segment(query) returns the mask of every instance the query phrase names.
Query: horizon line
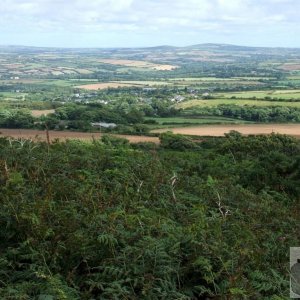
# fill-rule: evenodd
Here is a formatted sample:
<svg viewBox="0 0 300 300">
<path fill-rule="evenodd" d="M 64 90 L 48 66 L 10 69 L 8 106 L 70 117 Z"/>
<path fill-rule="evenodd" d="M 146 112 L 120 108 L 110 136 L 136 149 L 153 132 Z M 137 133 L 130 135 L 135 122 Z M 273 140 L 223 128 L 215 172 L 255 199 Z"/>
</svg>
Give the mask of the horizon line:
<svg viewBox="0 0 300 300">
<path fill-rule="evenodd" d="M 258 48 L 265 49 L 263 48 L 274 49 L 300 49 L 300 45 L 299 47 L 286 46 L 288 47 L 280 46 L 260 46 L 242 45 L 226 43 L 200 43 L 198 44 L 194 44 L 182 46 L 168 45 L 163 45 L 141 46 L 130 46 L 126 47 L 122 46 L 113 46 L 115 47 L 109 46 L 98 47 L 96 46 L 84 46 L 80 47 L 76 46 L 77 47 L 67 46 L 46 46 L 28 45 L 20 44 L 22 45 L 14 44 L 0 44 L 0 47 L 12 47 L 19 48 L 17 47 L 32 48 L 55 49 L 136 49 L 159 48 L 167 47 L 172 48 L 185 48 L 199 46 L 224 46 L 239 47 L 254 48 Z"/>
</svg>

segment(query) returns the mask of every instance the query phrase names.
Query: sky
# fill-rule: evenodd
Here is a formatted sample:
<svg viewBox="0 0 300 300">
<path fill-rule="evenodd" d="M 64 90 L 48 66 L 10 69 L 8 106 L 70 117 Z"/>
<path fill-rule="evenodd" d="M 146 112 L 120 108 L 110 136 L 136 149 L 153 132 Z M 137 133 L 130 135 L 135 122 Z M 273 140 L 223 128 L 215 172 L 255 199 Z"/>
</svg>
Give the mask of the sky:
<svg viewBox="0 0 300 300">
<path fill-rule="evenodd" d="M 0 0 L 0 45 L 20 45 L 54 47 L 142 47 L 163 45 L 184 46 L 205 43 L 220 43 L 255 46 L 294 47 L 300 47 L 300 20 L 299 16 L 300 6 L 300 0 Z"/>
</svg>

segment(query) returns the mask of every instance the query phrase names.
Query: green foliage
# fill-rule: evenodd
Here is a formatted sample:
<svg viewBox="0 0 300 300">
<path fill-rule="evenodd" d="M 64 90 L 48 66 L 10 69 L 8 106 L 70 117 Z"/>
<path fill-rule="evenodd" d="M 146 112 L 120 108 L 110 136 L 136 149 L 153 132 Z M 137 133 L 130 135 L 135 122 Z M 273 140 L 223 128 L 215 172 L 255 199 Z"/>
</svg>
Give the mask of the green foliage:
<svg viewBox="0 0 300 300">
<path fill-rule="evenodd" d="M 73 141 L 51 144 L 27 142 L 0 138 L 0 299 L 38 299 L 42 300 L 59 299 L 271 299 L 287 299 L 289 286 L 288 277 L 288 264 L 289 246 L 299 244 L 298 224 L 299 218 L 300 149 L 298 140 L 279 135 L 244 137 L 232 131 L 226 138 L 208 140 L 200 146 L 181 136 L 166 134 L 162 139 L 162 146 L 149 145 L 132 147 L 122 140 L 106 137 L 92 143 Z"/>
<path fill-rule="evenodd" d="M 192 141 L 192 139 L 183 135 L 175 134 L 174 134 L 170 132 L 165 132 L 167 133 L 162 133 L 160 136 L 161 147 L 169 149 L 177 150 L 181 150 L 196 149 L 200 147 L 196 144 L 196 143 Z"/>
<path fill-rule="evenodd" d="M 110 135 L 103 135 L 101 139 L 102 142 L 106 145 L 116 147 L 122 146 L 123 147 L 129 146 L 129 141 L 127 139 L 114 136 Z"/>
<path fill-rule="evenodd" d="M 220 116 L 245 120 L 259 122 L 300 122 L 300 109 L 296 107 L 278 106 L 275 105 L 271 106 L 239 106 L 237 100 L 237 105 L 223 104 L 219 105 L 215 107 L 199 108 L 190 108 L 183 112 L 183 114 L 188 115 L 188 114 L 195 115 L 201 115 Z"/>
<path fill-rule="evenodd" d="M 0 127 L 9 128 L 29 128 L 33 127 L 34 123 L 34 118 L 30 113 L 29 111 L 25 110 L 0 110 Z"/>
</svg>

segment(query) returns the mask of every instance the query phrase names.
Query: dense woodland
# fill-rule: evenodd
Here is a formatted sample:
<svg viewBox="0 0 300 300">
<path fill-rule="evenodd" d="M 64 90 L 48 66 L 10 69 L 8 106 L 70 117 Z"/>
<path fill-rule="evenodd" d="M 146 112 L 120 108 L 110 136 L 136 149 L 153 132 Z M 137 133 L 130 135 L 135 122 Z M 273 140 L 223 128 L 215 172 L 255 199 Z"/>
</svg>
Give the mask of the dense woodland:
<svg viewBox="0 0 300 300">
<path fill-rule="evenodd" d="M 300 142 L 290 137 L 280 135 L 243 137 L 234 131 L 223 138 L 208 139 L 198 142 L 185 137 L 168 133 L 162 134 L 160 146 L 153 144 L 128 145 L 128 141 L 107 136 L 90 144 L 77 141 L 58 142 L 51 144 L 0 138 L 0 250 L 0 298 L 13 300 L 114 299 L 287 299 L 289 286 L 289 246 L 299 244 Z"/>
</svg>

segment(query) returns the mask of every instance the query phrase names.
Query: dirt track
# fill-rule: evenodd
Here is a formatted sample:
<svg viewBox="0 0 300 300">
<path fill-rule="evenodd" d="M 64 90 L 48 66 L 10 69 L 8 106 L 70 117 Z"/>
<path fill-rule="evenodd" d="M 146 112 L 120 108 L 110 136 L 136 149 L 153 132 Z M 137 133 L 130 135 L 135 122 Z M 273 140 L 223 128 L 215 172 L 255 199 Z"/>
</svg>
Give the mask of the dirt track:
<svg viewBox="0 0 300 300">
<path fill-rule="evenodd" d="M 180 134 L 190 135 L 209 136 L 222 136 L 232 130 L 237 131 L 245 135 L 258 134 L 265 134 L 278 133 L 285 134 L 293 136 L 300 138 L 300 124 L 247 124 L 243 125 L 208 125 L 202 126 L 186 127 L 165 129 L 155 130 L 151 132 L 156 133 L 160 133 L 168 131 L 172 131 L 173 133 Z"/>
<path fill-rule="evenodd" d="M 47 139 L 46 135 L 46 131 L 39 130 L 21 129 L 0 129 L 0 137 L 7 136 L 15 138 L 23 138 L 35 140 L 39 140 L 46 141 Z M 73 139 L 86 140 L 86 141 L 94 139 L 98 139 L 104 134 L 96 133 L 81 132 L 59 131 L 49 131 L 49 137 L 51 141 L 58 139 L 62 141 L 69 139 Z M 122 135 L 112 135 L 114 136 L 128 139 L 130 143 L 146 142 L 150 142 L 159 143 L 159 139 L 155 137 L 140 136 Z"/>
</svg>

